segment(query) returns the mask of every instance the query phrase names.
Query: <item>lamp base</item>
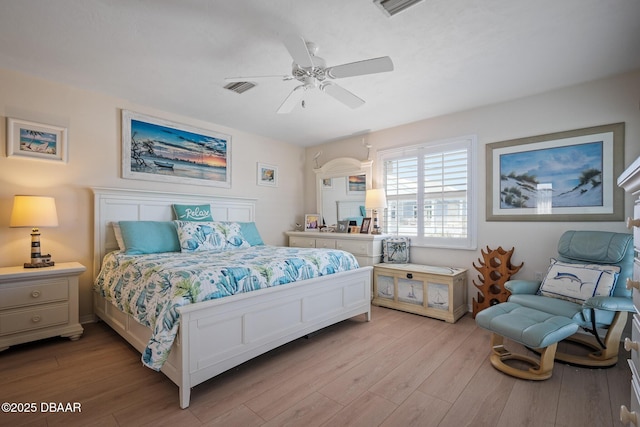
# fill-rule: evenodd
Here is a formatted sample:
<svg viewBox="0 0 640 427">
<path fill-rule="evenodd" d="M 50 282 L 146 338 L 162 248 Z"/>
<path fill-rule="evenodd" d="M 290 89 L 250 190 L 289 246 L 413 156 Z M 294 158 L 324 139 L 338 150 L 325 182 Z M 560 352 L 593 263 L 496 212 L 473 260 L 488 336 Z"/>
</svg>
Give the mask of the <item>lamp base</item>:
<svg viewBox="0 0 640 427">
<path fill-rule="evenodd" d="M 24 263 L 24 268 L 35 268 L 50 267 L 55 265 L 55 262 L 51 261 L 46 261 L 48 262 L 32 263 Z"/>
</svg>

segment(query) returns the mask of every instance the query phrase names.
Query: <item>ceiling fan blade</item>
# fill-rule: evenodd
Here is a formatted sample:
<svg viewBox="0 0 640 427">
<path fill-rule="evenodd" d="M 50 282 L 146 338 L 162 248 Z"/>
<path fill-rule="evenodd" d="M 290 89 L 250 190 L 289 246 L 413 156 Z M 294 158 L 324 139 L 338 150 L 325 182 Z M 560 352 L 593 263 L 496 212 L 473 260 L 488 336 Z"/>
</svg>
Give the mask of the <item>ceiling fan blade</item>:
<svg viewBox="0 0 640 427">
<path fill-rule="evenodd" d="M 354 94 L 338 85 L 331 82 L 324 82 L 320 87 L 321 90 L 349 107 L 353 109 L 359 107 L 366 102 Z"/>
<path fill-rule="evenodd" d="M 302 98 L 306 89 L 304 85 L 296 86 L 283 102 L 280 106 L 277 111 L 278 114 L 285 114 L 290 113 Z"/>
<path fill-rule="evenodd" d="M 251 82 L 266 81 L 270 81 L 277 80 L 286 81 L 294 79 L 294 77 L 290 75 L 270 75 L 266 76 L 258 76 L 236 77 L 229 77 L 225 78 L 225 81 L 230 83 L 237 82 Z"/>
<path fill-rule="evenodd" d="M 307 47 L 305 40 L 300 36 L 290 36 L 284 39 L 284 43 L 289 53 L 293 59 L 295 63 L 302 67 L 313 67 L 314 63 L 311 55 Z"/>
<path fill-rule="evenodd" d="M 376 58 L 350 63 L 329 67 L 326 70 L 327 75 L 332 78 L 342 78 L 362 75 L 378 73 L 392 71 L 394 68 L 392 60 L 387 56 L 384 57 Z"/>
</svg>

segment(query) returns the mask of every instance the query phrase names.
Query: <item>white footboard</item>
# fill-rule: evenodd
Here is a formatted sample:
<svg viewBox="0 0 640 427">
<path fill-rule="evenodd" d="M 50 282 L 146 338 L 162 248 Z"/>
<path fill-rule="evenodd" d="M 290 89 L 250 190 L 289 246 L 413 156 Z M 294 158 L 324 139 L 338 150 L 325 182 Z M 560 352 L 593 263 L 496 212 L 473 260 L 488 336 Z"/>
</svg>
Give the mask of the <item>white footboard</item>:
<svg viewBox="0 0 640 427">
<path fill-rule="evenodd" d="M 180 316 L 180 330 L 169 357 L 161 371 L 180 387 L 180 408 L 188 408 L 192 387 L 257 356 L 293 340 L 330 325 L 363 313 L 370 320 L 371 285 L 372 267 L 364 267 L 356 270 L 205 302 L 179 308 Z M 151 334 L 150 330 L 119 311 L 113 305 L 96 295 L 96 314 L 111 326 L 140 352 L 144 349 Z"/>
</svg>

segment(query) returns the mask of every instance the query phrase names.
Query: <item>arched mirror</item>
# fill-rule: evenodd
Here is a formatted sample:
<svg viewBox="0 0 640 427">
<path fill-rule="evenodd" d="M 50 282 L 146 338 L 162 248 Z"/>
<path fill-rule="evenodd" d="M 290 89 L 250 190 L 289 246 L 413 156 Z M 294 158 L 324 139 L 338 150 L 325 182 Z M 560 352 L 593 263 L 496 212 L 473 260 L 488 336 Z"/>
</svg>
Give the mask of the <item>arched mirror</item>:
<svg viewBox="0 0 640 427">
<path fill-rule="evenodd" d="M 317 184 L 316 190 L 317 198 L 317 209 L 326 226 L 336 225 L 338 221 L 354 220 L 358 226 L 367 214 L 364 207 L 366 189 L 372 189 L 372 160 L 359 160 L 352 158 L 338 158 L 329 161 L 320 168 L 315 169 Z"/>
</svg>

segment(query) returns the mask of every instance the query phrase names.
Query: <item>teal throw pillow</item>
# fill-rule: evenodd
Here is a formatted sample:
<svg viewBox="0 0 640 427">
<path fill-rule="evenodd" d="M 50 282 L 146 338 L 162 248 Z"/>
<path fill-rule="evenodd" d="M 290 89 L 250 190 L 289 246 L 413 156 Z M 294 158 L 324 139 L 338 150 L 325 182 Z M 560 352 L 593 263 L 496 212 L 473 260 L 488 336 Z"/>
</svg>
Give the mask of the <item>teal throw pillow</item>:
<svg viewBox="0 0 640 427">
<path fill-rule="evenodd" d="M 180 244 L 174 223 L 170 221 L 119 221 L 120 229 L 126 250 L 125 253 L 130 255 L 137 254 L 144 254 L 170 252 L 180 252 Z"/>
</svg>

